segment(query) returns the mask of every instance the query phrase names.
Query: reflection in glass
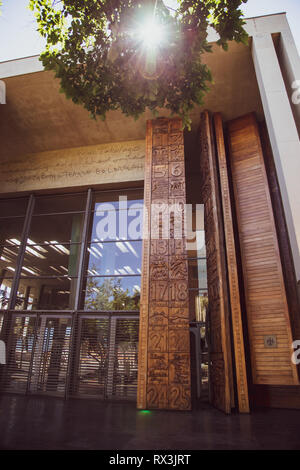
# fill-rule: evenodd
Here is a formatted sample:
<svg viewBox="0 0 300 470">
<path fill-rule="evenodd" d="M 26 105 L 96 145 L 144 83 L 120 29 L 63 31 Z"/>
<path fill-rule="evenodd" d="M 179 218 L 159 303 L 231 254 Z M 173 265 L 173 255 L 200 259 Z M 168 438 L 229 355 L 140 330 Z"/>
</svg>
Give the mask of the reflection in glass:
<svg viewBox="0 0 300 470">
<path fill-rule="evenodd" d="M 190 290 L 189 297 L 190 320 L 193 321 L 201 322 L 205 322 L 208 305 L 208 296 L 207 291 L 201 290 Z"/>
<path fill-rule="evenodd" d="M 21 274 L 22 277 L 44 276 L 77 276 L 80 250 L 80 244 L 62 244 L 35 245 L 27 244 Z"/>
<path fill-rule="evenodd" d="M 6 218 L 0 219 L 0 245 L 20 245 L 21 241 L 22 232 L 24 223 L 24 217 L 20 217 L 18 218 Z"/>
<path fill-rule="evenodd" d="M 109 318 L 80 318 L 81 325 L 80 330 L 79 364 L 75 394 L 90 395 L 101 397 L 105 397 L 105 388 L 107 381 L 107 376 L 109 348 Z"/>
<path fill-rule="evenodd" d="M 76 284 L 76 278 L 64 277 L 66 278 L 40 278 L 36 278 L 20 279 L 17 297 L 18 301 L 16 307 L 17 309 L 32 310 L 40 310 L 44 309 L 51 310 L 68 310 L 73 308 L 73 304 Z"/>
<path fill-rule="evenodd" d="M 48 215 L 49 216 L 33 216 L 29 233 L 29 244 L 54 244 L 78 242 L 81 240 L 81 236 L 83 219 L 83 214 L 78 213 L 76 214 Z"/>
<path fill-rule="evenodd" d="M 34 209 L 34 214 L 60 213 L 63 212 L 75 212 L 84 211 L 86 202 L 87 192 L 81 193 L 65 195 L 54 195 L 40 196 L 36 197 Z"/>
<path fill-rule="evenodd" d="M 127 190 L 124 194 L 124 190 L 107 192 L 103 191 L 93 193 L 92 209 L 93 211 L 97 209 L 98 204 L 107 203 L 111 203 L 117 210 L 119 207 L 119 200 L 123 201 L 127 200 L 129 206 L 130 204 L 137 202 L 143 202 L 143 190 L 139 189 L 135 189 L 131 190 Z"/>
<path fill-rule="evenodd" d="M 88 274 L 93 275 L 141 275 L 141 269 L 140 271 L 141 264 L 142 242 L 120 241 L 119 242 L 91 243 L 88 248 Z"/>
<path fill-rule="evenodd" d="M 5 217 L 13 217 L 18 216 L 25 215 L 27 208 L 28 203 L 28 199 L 27 197 L 25 198 L 4 199 L 0 199 L 0 218 Z"/>
<path fill-rule="evenodd" d="M 206 259 L 200 258 L 201 259 L 189 260 L 190 283 L 190 287 L 193 288 L 203 289 L 207 289 L 207 268 Z"/>
<path fill-rule="evenodd" d="M 135 200 L 107 201 L 94 203 L 94 210 L 90 228 L 90 233 L 89 240 L 95 242 L 109 240 L 138 240 L 142 238 L 143 210 L 143 199 L 133 199 Z"/>
<path fill-rule="evenodd" d="M 1 246 L 0 244 L 0 277 L 10 278 L 14 276 L 15 269 L 16 267 L 16 263 L 19 252 L 19 245 L 15 243 L 12 242 L 6 246 Z"/>
<path fill-rule="evenodd" d="M 110 311 L 117 310 L 138 310 L 140 302 L 140 276 L 128 276 L 126 277 L 87 277 L 86 282 L 85 289 L 83 293 L 84 297 L 84 309 L 87 310 Z"/>
<path fill-rule="evenodd" d="M 8 356 L 8 364 L 7 373 L 3 382 L 3 387 L 6 391 L 19 392 L 26 392 L 27 386 L 34 347 L 34 336 L 36 325 L 36 318 L 34 317 L 21 315 L 12 318 L 12 323 L 10 345 L 10 353 Z"/>
<path fill-rule="evenodd" d="M 68 364 L 71 334 L 71 318 L 64 316 L 58 317 L 42 315 L 39 319 L 39 322 L 35 347 L 32 364 L 32 371 L 30 383 L 30 392 L 50 392 L 56 394 L 64 394 L 65 390 Z"/>
</svg>

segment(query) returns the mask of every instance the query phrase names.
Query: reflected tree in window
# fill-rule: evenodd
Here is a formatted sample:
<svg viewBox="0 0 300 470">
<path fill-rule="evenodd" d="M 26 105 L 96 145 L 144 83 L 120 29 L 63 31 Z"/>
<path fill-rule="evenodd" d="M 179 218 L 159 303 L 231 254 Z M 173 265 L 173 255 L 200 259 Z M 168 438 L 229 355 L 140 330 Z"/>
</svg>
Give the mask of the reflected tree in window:
<svg viewBox="0 0 300 470">
<path fill-rule="evenodd" d="M 121 284 L 123 279 L 119 278 L 103 278 L 100 280 L 94 277 L 87 278 L 85 302 L 85 309 L 88 310 L 111 311 L 116 310 L 138 310 L 140 302 L 140 293 L 135 288 L 132 295 L 128 289 L 124 289 Z"/>
</svg>

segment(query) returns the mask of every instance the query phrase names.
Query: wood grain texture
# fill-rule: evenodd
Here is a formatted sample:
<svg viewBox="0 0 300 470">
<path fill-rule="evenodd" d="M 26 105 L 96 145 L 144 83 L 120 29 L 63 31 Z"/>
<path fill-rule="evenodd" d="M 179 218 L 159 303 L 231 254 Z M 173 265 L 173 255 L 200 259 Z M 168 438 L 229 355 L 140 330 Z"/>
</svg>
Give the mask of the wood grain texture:
<svg viewBox="0 0 300 470">
<path fill-rule="evenodd" d="M 281 196 L 272 150 L 268 134 L 267 128 L 265 123 L 260 125 L 260 131 L 263 151 L 271 197 L 276 226 L 284 278 L 288 304 L 289 308 L 293 338 L 295 340 L 300 339 L 300 304 L 297 289 L 297 282 L 289 238 Z M 300 372 L 300 364 L 298 367 L 298 377 Z"/>
<path fill-rule="evenodd" d="M 207 272 L 210 324 L 210 350 L 211 364 L 210 375 L 211 401 L 213 405 L 226 413 L 230 413 L 234 404 L 233 393 L 230 342 L 230 332 L 228 303 L 226 279 L 225 252 L 224 241 L 222 235 L 222 220 L 218 181 L 216 156 L 212 144 L 212 135 L 209 114 L 205 111 L 201 116 L 199 134 L 199 152 L 201 175 L 200 185 L 205 218 L 205 230 L 207 261 Z"/>
<path fill-rule="evenodd" d="M 292 338 L 290 320 L 279 251 L 278 242 L 268 183 L 257 122 L 254 113 L 228 123 L 228 134 L 229 152 L 233 184 L 240 244 L 250 346 L 251 356 L 251 365 L 254 384 L 294 385 L 298 383 L 296 366 L 291 362 L 292 346 Z M 266 348 L 265 336 L 275 336 L 277 340 L 277 347 Z"/>
<path fill-rule="evenodd" d="M 218 164 L 219 170 L 222 205 L 226 246 L 227 264 L 231 314 L 234 347 L 237 385 L 238 405 L 240 413 L 246 413 L 250 412 L 249 405 L 247 375 L 245 359 L 245 353 L 240 299 L 238 273 L 237 267 L 236 250 L 234 235 L 228 176 L 224 139 L 222 118 L 220 114 L 214 114 L 214 123 Z"/>
<path fill-rule="evenodd" d="M 186 200 L 184 153 L 182 123 L 180 119 L 160 119 L 148 122 L 146 139 L 145 186 L 146 225 L 144 227 L 141 305 L 140 322 L 138 391 L 138 408 L 189 410 L 191 406 L 190 350 L 188 303 L 188 274 L 186 248 L 183 237 L 183 215 L 182 208 Z M 153 211 L 154 205 L 160 208 L 161 215 Z"/>
</svg>

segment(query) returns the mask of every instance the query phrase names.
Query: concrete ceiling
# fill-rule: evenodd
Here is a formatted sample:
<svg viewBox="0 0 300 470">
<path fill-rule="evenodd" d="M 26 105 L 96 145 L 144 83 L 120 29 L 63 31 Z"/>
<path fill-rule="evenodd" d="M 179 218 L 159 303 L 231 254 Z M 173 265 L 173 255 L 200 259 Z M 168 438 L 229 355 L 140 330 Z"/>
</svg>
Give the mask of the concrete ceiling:
<svg viewBox="0 0 300 470">
<path fill-rule="evenodd" d="M 92 120 L 85 109 L 69 100 L 59 92 L 59 82 L 51 72 L 40 71 L 11 77 L 3 79 L 6 85 L 7 104 L 0 106 L 0 137 L 1 141 L 0 158 L 15 157 L 26 154 L 51 150 L 120 141 L 141 139 L 145 137 L 146 120 L 152 118 L 151 112 L 147 112 L 137 121 L 126 117 L 120 112 L 113 112 L 109 113 L 105 122 Z M 214 82 L 209 93 L 205 99 L 204 108 L 208 109 L 213 112 L 221 111 L 225 121 L 235 118 L 249 112 L 255 111 L 259 119 L 263 119 L 263 112 L 253 65 L 250 46 L 240 45 L 232 42 L 228 52 L 224 52 L 221 48 L 215 45 L 213 54 L 206 54 L 203 61 L 207 63 L 213 74 Z M 199 123 L 199 116 L 201 109 L 197 108 L 192 112 L 193 130 L 190 139 Z M 160 114 L 167 116 L 166 110 Z"/>
</svg>

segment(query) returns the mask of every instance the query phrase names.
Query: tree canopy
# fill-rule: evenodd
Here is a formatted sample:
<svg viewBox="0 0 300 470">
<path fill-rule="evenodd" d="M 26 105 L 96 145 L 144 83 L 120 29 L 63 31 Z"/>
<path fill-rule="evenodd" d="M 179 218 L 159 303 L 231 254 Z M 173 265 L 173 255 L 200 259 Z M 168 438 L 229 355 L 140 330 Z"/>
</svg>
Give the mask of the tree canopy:
<svg viewBox="0 0 300 470">
<path fill-rule="evenodd" d="M 30 0 L 29 6 L 35 13 L 40 34 L 46 39 L 46 48 L 40 57 L 46 70 L 53 70 L 60 81 L 62 91 L 76 103 L 83 105 L 94 117 L 99 116 L 104 119 L 108 111 L 119 109 L 127 116 L 139 117 L 148 108 L 157 114 L 160 108 L 166 108 L 183 119 L 184 125 L 190 125 L 189 113 L 196 103 L 200 106 L 212 80 L 211 72 L 202 60 L 203 53 L 212 51 L 212 47 L 207 40 L 209 26 L 219 34 L 218 44 L 226 50 L 230 41 L 247 42 L 247 35 L 244 29 L 241 7 L 248 0 L 178 0 L 178 8 L 174 11 L 161 0 Z"/>
</svg>

